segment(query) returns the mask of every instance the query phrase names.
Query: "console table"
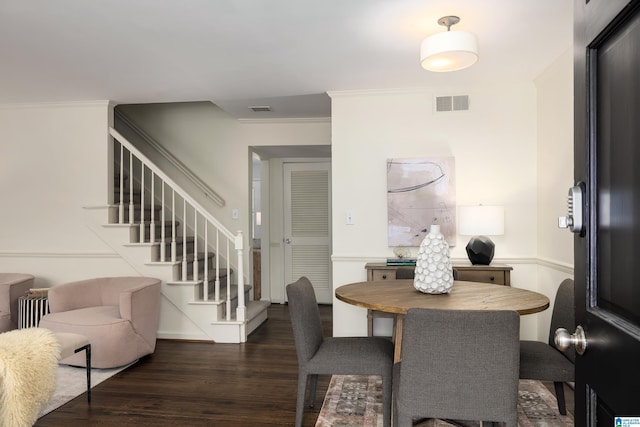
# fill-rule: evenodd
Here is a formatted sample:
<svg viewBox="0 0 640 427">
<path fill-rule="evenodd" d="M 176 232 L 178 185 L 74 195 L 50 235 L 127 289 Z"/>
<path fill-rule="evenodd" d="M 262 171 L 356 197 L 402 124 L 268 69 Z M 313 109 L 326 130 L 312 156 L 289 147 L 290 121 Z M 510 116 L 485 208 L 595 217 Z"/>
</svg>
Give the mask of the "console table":
<svg viewBox="0 0 640 427">
<path fill-rule="evenodd" d="M 457 263 L 452 265 L 453 269 L 454 279 L 460 281 L 479 282 L 510 286 L 510 273 L 513 269 L 511 266 L 503 264 L 479 265 L 473 265 L 469 263 Z M 406 266 L 388 265 L 385 263 L 368 263 L 364 266 L 367 271 L 367 281 L 374 281 L 404 279 L 413 278 L 414 266 Z M 367 313 L 368 335 L 372 337 L 373 331 L 373 318 L 389 318 L 393 317 L 391 314 L 369 309 Z"/>
</svg>

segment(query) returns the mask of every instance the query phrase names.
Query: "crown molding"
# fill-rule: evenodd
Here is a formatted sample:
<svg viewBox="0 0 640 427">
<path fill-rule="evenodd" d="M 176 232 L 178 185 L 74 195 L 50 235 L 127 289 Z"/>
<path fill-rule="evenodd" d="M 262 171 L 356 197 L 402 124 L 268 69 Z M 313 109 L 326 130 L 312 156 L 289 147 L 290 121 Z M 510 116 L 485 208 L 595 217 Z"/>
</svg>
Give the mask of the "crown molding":
<svg viewBox="0 0 640 427">
<path fill-rule="evenodd" d="M 88 107 L 106 107 L 113 108 L 116 104 L 108 100 L 93 100 L 91 101 L 80 101 L 58 102 L 36 102 L 30 103 L 0 104 L 0 109 L 20 109 L 53 108 L 65 108 Z"/>
<path fill-rule="evenodd" d="M 247 119 L 243 118 L 237 119 L 238 122 L 244 124 L 290 124 L 313 123 L 331 123 L 331 117 L 322 117 L 316 118 L 310 117 L 312 118 L 277 118 Z"/>
<path fill-rule="evenodd" d="M 419 87 L 414 88 L 401 88 L 379 89 L 357 90 L 331 91 L 326 93 L 332 98 L 368 96 L 393 95 L 412 94 L 431 94 L 436 88 Z"/>
</svg>

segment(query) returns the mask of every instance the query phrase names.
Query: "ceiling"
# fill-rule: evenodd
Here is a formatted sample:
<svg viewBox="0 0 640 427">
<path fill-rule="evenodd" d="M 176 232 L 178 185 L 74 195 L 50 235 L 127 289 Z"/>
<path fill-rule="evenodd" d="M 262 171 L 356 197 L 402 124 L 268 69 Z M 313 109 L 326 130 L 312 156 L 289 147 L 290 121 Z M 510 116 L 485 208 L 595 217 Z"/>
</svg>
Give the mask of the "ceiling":
<svg viewBox="0 0 640 427">
<path fill-rule="evenodd" d="M 116 103 L 141 103 L 211 101 L 238 118 L 308 117 L 330 117 L 330 101 L 325 92 L 487 84 L 534 78 L 572 45 L 572 0 L 160 0 L 1 0 L 0 8 L 0 104 L 97 100 L 110 100 Z M 444 15 L 459 15 L 462 21 L 451 29 L 475 32 L 479 39 L 480 61 L 470 69 L 449 73 L 432 73 L 421 69 L 418 58 L 420 43 L 425 36 L 445 30 L 436 20 Z M 272 112 L 255 114 L 248 107 L 270 105 Z"/>
</svg>

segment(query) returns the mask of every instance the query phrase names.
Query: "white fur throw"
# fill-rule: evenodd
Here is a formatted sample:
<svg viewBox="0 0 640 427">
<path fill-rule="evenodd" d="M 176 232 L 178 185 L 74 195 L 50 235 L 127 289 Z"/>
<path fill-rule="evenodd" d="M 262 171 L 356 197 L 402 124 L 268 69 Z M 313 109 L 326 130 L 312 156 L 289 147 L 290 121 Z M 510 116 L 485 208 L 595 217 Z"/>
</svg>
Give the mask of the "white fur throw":
<svg viewBox="0 0 640 427">
<path fill-rule="evenodd" d="M 30 328 L 28 329 L 14 330 L 0 334 L 0 427 L 21 427 L 32 426 L 36 422 L 40 409 L 50 398 L 55 391 L 58 360 L 60 356 L 60 345 L 51 331 L 40 328 Z"/>
</svg>

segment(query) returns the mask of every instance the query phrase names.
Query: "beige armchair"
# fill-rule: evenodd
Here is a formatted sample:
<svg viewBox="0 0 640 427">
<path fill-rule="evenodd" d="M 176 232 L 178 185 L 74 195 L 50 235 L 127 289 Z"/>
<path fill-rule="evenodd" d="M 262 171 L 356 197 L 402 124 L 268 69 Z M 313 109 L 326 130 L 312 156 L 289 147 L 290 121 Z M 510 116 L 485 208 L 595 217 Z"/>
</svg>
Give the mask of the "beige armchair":
<svg viewBox="0 0 640 427">
<path fill-rule="evenodd" d="M 85 280 L 51 287 L 48 293 L 50 313 L 41 319 L 39 326 L 57 332 L 68 332 L 82 335 L 88 337 L 92 350 L 92 366 L 96 368 L 109 368 L 126 365 L 145 355 L 153 353 L 155 349 L 160 307 L 160 279 L 146 277 L 108 277 Z M 62 360 L 60 363 L 78 366 L 85 366 L 85 357 L 79 353 Z"/>
<path fill-rule="evenodd" d="M 26 295 L 29 289 L 33 287 L 34 280 L 34 276 L 28 274 L 14 273 L 0 273 L 0 332 L 3 332 L 18 328 L 18 297 Z"/>
</svg>

